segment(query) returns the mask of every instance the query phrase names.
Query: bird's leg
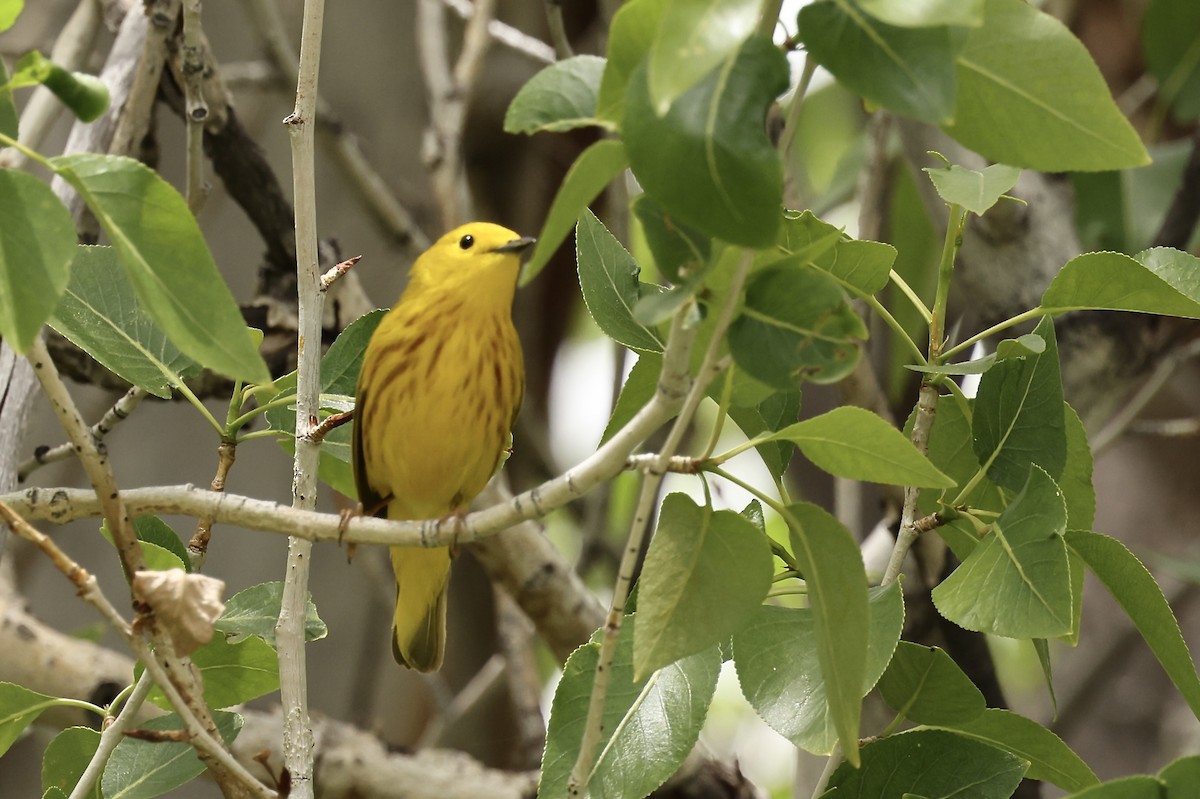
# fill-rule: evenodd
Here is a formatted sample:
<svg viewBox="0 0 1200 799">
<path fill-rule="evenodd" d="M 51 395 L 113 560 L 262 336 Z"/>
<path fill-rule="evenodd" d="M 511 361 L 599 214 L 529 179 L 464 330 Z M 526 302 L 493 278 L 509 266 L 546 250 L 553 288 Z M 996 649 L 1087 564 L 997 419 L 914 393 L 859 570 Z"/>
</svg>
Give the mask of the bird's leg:
<svg viewBox="0 0 1200 799">
<path fill-rule="evenodd" d="M 454 526 L 450 548 L 450 558 L 457 559 L 459 552 L 459 547 L 458 538 L 464 527 L 464 520 L 469 511 L 467 506 L 463 505 L 456 508 L 440 520 L 444 523 L 453 518 Z"/>
</svg>

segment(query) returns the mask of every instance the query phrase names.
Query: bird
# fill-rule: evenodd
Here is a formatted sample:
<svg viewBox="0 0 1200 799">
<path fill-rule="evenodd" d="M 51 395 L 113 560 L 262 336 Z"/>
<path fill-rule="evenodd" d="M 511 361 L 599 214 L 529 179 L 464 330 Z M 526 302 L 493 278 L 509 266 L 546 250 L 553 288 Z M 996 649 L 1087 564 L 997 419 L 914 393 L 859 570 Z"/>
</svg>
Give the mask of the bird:
<svg viewBox="0 0 1200 799">
<path fill-rule="evenodd" d="M 524 359 L 511 313 L 522 254 L 535 240 L 493 223 L 476 222 L 455 228 L 439 239 L 413 262 L 406 287 L 394 307 L 384 315 L 365 349 L 357 385 L 352 444 L 352 462 L 361 512 L 394 520 L 444 519 L 465 513 L 469 502 L 485 487 L 504 457 L 524 392 Z M 392 633 L 392 651 L 397 663 L 422 672 L 437 671 L 443 662 L 446 636 L 446 593 L 452 558 L 451 548 L 391 547 L 390 555 L 397 586 Z"/>
</svg>

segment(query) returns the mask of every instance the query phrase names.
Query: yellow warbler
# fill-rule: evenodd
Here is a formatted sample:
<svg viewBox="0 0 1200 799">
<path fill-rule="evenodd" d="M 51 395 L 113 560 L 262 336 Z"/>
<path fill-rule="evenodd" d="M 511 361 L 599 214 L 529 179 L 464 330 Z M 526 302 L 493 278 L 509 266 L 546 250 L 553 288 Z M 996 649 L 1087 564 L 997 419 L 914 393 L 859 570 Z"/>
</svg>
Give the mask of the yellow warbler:
<svg viewBox="0 0 1200 799">
<path fill-rule="evenodd" d="M 358 495 L 365 512 L 396 520 L 436 518 L 462 512 L 495 472 L 523 396 L 524 367 L 520 344 L 510 316 L 521 252 L 534 241 L 491 223 L 472 223 L 447 233 L 413 263 L 407 286 L 393 309 L 381 320 L 366 349 L 357 388 L 357 404 L 353 438 L 353 462 Z M 435 671 L 442 663 L 445 645 L 446 589 L 452 555 L 448 548 L 394 548 L 390 552 L 398 588 L 393 625 L 393 653 L 398 663 L 422 671 Z"/>
</svg>

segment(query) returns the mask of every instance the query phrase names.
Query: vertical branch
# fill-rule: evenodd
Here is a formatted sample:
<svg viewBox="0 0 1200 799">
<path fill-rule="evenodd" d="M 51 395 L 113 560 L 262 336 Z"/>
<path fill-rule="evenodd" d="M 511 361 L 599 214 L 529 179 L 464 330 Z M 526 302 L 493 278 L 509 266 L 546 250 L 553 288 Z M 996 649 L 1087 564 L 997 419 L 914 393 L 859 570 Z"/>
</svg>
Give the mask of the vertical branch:
<svg viewBox="0 0 1200 799">
<path fill-rule="evenodd" d="M 203 94 L 204 60 L 204 45 L 201 24 L 201 0 L 184 0 L 183 7 L 182 57 L 185 99 L 186 139 L 186 196 L 189 208 L 195 215 L 204 204 L 209 188 L 205 181 L 203 141 L 205 124 L 209 115 L 209 108 Z"/>
<path fill-rule="evenodd" d="M 321 344 L 322 300 L 317 243 L 314 150 L 317 89 L 325 0 L 305 0 L 295 111 L 285 120 L 291 141 L 295 206 L 298 300 L 298 339 L 296 421 L 296 445 L 293 480 L 293 508 L 314 509 L 316 499 L 319 444 L 310 434 L 319 421 L 319 363 Z M 304 626 L 312 542 L 290 536 L 281 612 L 276 626 L 284 722 L 284 761 L 294 798 L 309 799 L 313 796 L 313 737 L 307 702 Z"/>
</svg>

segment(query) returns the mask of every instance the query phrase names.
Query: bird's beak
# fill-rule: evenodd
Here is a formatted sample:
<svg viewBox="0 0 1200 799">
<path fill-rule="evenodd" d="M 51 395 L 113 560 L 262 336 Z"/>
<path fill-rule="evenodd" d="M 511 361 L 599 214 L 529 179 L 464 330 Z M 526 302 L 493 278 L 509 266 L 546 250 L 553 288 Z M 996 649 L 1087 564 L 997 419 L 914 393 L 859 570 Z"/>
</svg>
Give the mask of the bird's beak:
<svg viewBox="0 0 1200 799">
<path fill-rule="evenodd" d="M 522 237 L 508 242 L 493 249 L 492 252 L 505 253 L 520 253 L 536 242 L 536 239 L 532 237 Z"/>
</svg>

